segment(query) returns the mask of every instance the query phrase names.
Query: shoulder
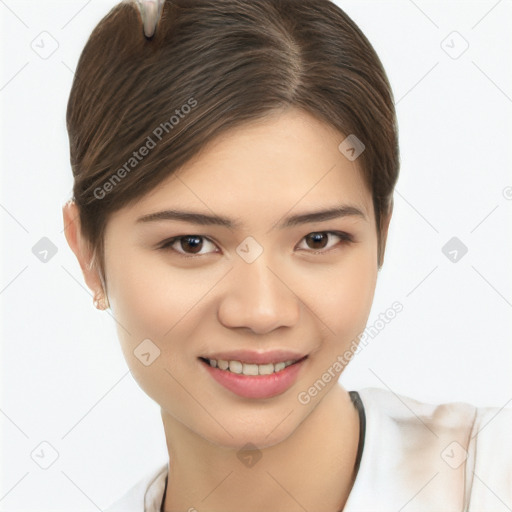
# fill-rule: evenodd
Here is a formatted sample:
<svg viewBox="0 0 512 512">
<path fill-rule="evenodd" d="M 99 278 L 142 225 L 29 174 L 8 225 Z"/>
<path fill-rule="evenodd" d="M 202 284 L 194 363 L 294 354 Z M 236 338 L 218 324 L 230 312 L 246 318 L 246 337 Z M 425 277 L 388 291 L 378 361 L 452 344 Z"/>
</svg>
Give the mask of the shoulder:
<svg viewBox="0 0 512 512">
<path fill-rule="evenodd" d="M 120 498 L 106 508 L 104 512 L 160 512 L 161 504 L 165 487 L 165 482 L 168 471 L 168 463 L 159 466 L 153 470 L 147 475 L 141 479 Z"/>
<path fill-rule="evenodd" d="M 474 508 L 481 508 L 485 505 L 493 510 L 512 510 L 512 409 L 504 407 L 500 408 L 494 407 L 479 407 L 477 412 L 470 438 L 468 464 L 471 470 L 471 502 Z"/>
<path fill-rule="evenodd" d="M 400 507 L 409 499 L 414 509 L 414 503 L 436 507 L 440 510 L 510 510 L 512 503 L 512 408 L 478 407 L 465 402 L 429 403 L 384 389 L 370 387 L 358 390 L 366 415 L 366 434 L 360 470 L 361 482 L 357 485 L 376 489 L 381 498 Z M 367 509 L 372 510 L 370 502 Z"/>
<path fill-rule="evenodd" d="M 409 433 L 414 424 L 419 430 L 430 429 L 433 436 L 447 434 L 454 435 L 459 432 L 463 432 L 469 437 L 463 447 L 479 451 L 484 448 L 488 449 L 502 447 L 504 442 L 511 443 L 511 436 L 505 434 L 512 431 L 512 407 L 480 407 L 464 402 L 429 403 L 385 389 L 370 387 L 358 391 L 365 408 L 374 414 L 389 419 L 388 427 L 402 427 L 407 425 Z"/>
</svg>

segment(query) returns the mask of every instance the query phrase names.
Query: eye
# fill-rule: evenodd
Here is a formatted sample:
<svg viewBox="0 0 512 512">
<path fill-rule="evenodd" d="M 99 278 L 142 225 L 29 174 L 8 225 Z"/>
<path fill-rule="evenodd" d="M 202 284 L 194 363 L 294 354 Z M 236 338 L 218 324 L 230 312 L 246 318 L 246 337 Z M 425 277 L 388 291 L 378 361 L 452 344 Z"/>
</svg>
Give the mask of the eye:
<svg viewBox="0 0 512 512">
<path fill-rule="evenodd" d="M 215 247 L 214 243 L 206 237 L 202 235 L 186 235 L 171 238 L 162 242 L 158 248 L 162 250 L 171 250 L 185 257 L 202 256 L 200 255 L 211 254 L 220 251 L 200 252 L 204 248 L 205 242 Z M 319 253 L 329 252 L 333 245 L 326 250 L 325 249 L 329 236 L 334 236 L 341 240 L 341 245 L 350 243 L 354 241 L 353 236 L 345 232 L 329 231 L 323 232 L 314 232 L 307 235 L 302 239 L 307 245 L 312 244 L 314 247 L 309 247 L 310 251 L 306 248 L 306 252 Z"/>
<path fill-rule="evenodd" d="M 307 251 L 315 254 L 328 252 L 334 245 L 330 245 L 328 249 L 324 250 L 328 241 L 328 237 L 333 235 L 341 240 L 341 245 L 345 244 L 350 243 L 354 241 L 353 237 L 350 234 L 343 232 L 325 231 L 327 232 L 314 232 L 307 235 L 303 239 L 306 244 L 311 244 L 313 245 L 312 249 L 318 249 L 311 251 Z"/>
<path fill-rule="evenodd" d="M 186 255 L 190 254 L 195 255 L 199 255 L 206 254 L 200 252 L 204 245 L 203 239 L 204 240 L 213 245 L 215 245 L 210 240 L 203 236 L 199 235 L 187 235 L 183 236 L 175 237 L 163 242 L 159 247 L 159 249 L 170 249 L 176 252 L 181 255 Z M 182 251 L 172 248 L 175 246 L 179 247 Z M 187 252 L 190 248 L 191 252 Z"/>
</svg>

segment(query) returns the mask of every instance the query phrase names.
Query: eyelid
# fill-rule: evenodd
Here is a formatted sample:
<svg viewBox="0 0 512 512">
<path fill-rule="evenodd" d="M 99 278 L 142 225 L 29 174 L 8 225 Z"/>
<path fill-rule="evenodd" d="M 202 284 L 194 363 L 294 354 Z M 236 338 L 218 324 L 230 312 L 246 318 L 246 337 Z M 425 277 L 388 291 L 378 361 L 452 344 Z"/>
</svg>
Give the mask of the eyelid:
<svg viewBox="0 0 512 512">
<path fill-rule="evenodd" d="M 182 257 L 189 259 L 218 253 L 217 251 L 201 254 L 191 254 L 183 253 L 173 249 L 171 247 L 175 242 L 188 237 L 197 237 L 206 240 L 212 244 L 217 245 L 211 238 L 205 235 L 195 234 L 187 234 L 169 238 L 163 241 L 157 246 L 157 250 L 171 251 Z M 321 231 L 313 231 L 308 233 L 300 240 L 299 244 L 306 239 L 306 237 L 312 234 L 329 234 L 337 236 L 340 240 L 341 245 L 349 244 L 355 242 L 354 236 L 349 233 L 344 231 L 328 230 Z M 338 244 L 328 249 L 321 249 L 317 250 L 309 249 L 300 249 L 307 253 L 317 254 L 328 253 L 335 248 Z"/>
</svg>

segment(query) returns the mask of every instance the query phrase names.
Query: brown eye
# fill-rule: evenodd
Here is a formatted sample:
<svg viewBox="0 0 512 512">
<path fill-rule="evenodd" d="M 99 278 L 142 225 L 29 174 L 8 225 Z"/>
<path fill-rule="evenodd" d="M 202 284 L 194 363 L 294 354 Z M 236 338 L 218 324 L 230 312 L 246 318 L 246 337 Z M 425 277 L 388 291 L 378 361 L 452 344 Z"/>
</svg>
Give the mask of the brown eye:
<svg viewBox="0 0 512 512">
<path fill-rule="evenodd" d="M 180 239 L 180 247 L 187 253 L 189 249 L 194 255 L 201 251 L 203 244 L 202 237 L 193 235 L 191 236 L 185 236 Z"/>
<path fill-rule="evenodd" d="M 175 237 L 161 244 L 159 249 L 166 250 L 172 250 L 182 255 L 198 255 L 209 254 L 201 251 L 204 249 L 205 243 L 210 244 L 215 247 L 213 243 L 204 236 L 194 235 L 188 235 L 184 236 Z M 217 251 L 209 251 L 211 253 Z"/>
<path fill-rule="evenodd" d="M 328 233 L 311 233 L 304 238 L 308 241 L 308 246 L 312 249 L 323 249 L 327 245 L 328 239 Z"/>
<path fill-rule="evenodd" d="M 306 244 L 306 252 L 319 253 L 326 253 L 337 244 L 332 244 L 328 247 L 329 241 L 329 236 L 337 238 L 341 241 L 338 245 L 345 245 L 354 241 L 353 236 L 348 233 L 342 232 L 326 231 L 328 232 L 314 232 L 306 235 L 303 239 Z"/>
</svg>

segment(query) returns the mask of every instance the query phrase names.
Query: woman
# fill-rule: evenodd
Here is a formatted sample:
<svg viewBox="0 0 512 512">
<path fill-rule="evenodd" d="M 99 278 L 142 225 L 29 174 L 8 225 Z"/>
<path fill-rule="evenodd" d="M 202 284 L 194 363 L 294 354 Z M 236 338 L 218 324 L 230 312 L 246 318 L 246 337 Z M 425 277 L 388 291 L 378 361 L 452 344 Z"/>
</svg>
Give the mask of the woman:
<svg viewBox="0 0 512 512">
<path fill-rule="evenodd" d="M 69 100 L 67 116 L 74 181 L 73 198 L 63 209 L 66 238 L 78 260 L 99 309 L 111 308 L 126 361 L 139 386 L 160 405 L 169 459 L 113 505 L 107 511 L 271 511 L 507 510 L 512 506 L 511 411 L 456 403 L 431 405 L 375 387 L 348 392 L 337 381 L 363 339 L 385 248 L 399 166 L 398 139 L 393 97 L 387 77 L 371 44 L 345 13 L 329 0 L 176 0 L 163 2 L 122 2 L 97 25 L 81 55 Z M 402 305 L 395 303 L 388 314 L 398 315 Z"/>
</svg>

